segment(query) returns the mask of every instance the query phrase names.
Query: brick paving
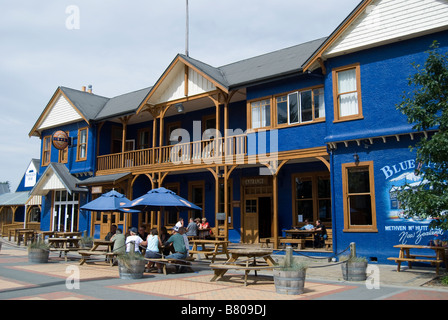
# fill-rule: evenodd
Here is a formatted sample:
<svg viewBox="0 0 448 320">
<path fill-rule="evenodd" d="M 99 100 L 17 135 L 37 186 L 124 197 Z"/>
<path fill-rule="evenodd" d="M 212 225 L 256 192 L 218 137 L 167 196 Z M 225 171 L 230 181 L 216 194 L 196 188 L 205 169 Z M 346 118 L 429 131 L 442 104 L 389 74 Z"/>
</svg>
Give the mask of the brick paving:
<svg viewBox="0 0 448 320">
<path fill-rule="evenodd" d="M 341 280 L 340 266 L 330 264 L 322 260 L 309 261 L 310 267 L 307 272 L 304 294 L 298 295 L 282 295 L 276 293 L 273 279 L 269 272 L 260 272 L 258 276 L 251 274 L 248 278 L 248 285 L 244 286 L 243 273 L 230 271 L 220 280 L 211 283 L 212 272 L 202 260 L 193 267 L 194 272 L 179 274 L 170 273 L 166 275 L 146 272 L 143 279 L 129 280 L 120 279 L 117 266 L 111 267 L 105 261 L 99 260 L 80 266 L 78 257 L 74 252 L 67 263 L 55 253 L 51 253 L 49 264 L 33 264 L 28 262 L 26 248 L 4 245 L 0 255 L 0 300 L 90 300 L 97 299 L 110 300 L 121 299 L 162 300 L 192 300 L 259 301 L 328 300 L 334 299 L 351 300 L 375 300 L 448 300 L 448 288 L 424 288 L 423 285 L 435 277 L 434 269 L 412 269 L 397 273 L 394 265 L 375 265 L 381 276 L 381 290 L 368 290 L 365 283 L 346 282 Z M 75 275 L 79 277 L 80 289 L 70 290 L 66 287 L 67 279 Z M 318 268 L 323 264 L 328 264 L 323 268 Z"/>
</svg>

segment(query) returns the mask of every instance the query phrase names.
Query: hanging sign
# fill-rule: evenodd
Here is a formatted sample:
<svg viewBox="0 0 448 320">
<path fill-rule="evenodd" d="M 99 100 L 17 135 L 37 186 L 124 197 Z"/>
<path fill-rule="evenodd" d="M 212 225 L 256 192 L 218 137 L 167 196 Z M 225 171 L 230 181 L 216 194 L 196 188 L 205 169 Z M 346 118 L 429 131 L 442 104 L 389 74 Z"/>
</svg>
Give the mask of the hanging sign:
<svg viewBox="0 0 448 320">
<path fill-rule="evenodd" d="M 52 137 L 52 142 L 54 147 L 59 150 L 64 150 L 69 144 L 69 139 L 68 135 L 65 131 L 59 130 L 54 133 Z"/>
</svg>

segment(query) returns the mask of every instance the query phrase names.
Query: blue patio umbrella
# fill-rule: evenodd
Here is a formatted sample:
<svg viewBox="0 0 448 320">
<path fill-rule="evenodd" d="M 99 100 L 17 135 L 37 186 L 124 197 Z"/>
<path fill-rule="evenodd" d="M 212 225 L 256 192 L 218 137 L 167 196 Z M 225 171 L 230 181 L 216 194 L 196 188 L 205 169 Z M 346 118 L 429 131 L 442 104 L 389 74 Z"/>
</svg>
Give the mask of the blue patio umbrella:
<svg viewBox="0 0 448 320">
<path fill-rule="evenodd" d="M 99 211 L 104 212 L 108 211 L 113 212 L 120 211 L 134 213 L 140 212 L 141 211 L 124 208 L 124 206 L 129 204 L 131 201 L 122 194 L 114 190 L 103 194 L 98 198 L 82 206 L 81 209 L 92 211 Z"/>
<path fill-rule="evenodd" d="M 181 197 L 172 191 L 162 187 L 155 189 L 151 190 L 144 195 L 132 201 L 128 204 L 123 206 L 125 208 L 131 208 L 143 211 L 157 211 L 166 209 L 183 210 L 202 210 L 201 208 Z"/>
</svg>

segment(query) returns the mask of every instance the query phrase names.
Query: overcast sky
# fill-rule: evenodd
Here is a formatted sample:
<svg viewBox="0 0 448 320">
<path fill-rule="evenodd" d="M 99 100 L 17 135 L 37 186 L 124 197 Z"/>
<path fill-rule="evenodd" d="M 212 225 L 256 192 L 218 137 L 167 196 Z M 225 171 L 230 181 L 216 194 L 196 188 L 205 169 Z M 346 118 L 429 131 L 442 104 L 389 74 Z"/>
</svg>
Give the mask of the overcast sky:
<svg viewBox="0 0 448 320">
<path fill-rule="evenodd" d="M 27 136 L 59 85 L 78 89 L 91 83 L 95 94 L 112 97 L 153 85 L 178 53 L 185 53 L 185 0 L 88 0 L 24 0 L 6 1 L 0 2 L 0 107 L 2 111 L 0 118 L 0 182 L 9 181 L 14 192 L 32 158 L 40 158 L 40 139 Z M 360 0 L 205 0 L 189 0 L 190 12 L 190 31 L 189 50 L 190 56 L 216 67 L 269 52 L 288 47 L 329 35 L 348 15 L 359 4 Z M 74 19 L 79 12 L 79 20 Z"/>
</svg>

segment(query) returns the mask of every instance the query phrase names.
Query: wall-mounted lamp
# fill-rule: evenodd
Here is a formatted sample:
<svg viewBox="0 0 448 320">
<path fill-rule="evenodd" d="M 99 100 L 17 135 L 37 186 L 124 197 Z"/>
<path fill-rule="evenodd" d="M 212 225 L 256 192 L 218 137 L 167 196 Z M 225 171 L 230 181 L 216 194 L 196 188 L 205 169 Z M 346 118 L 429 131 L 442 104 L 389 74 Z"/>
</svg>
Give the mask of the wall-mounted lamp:
<svg viewBox="0 0 448 320">
<path fill-rule="evenodd" d="M 356 152 L 353 156 L 354 160 L 356 165 L 358 165 L 360 161 L 359 160 L 359 156 Z"/>
<path fill-rule="evenodd" d="M 175 107 L 178 113 L 183 113 L 184 111 L 184 107 L 182 103 L 179 103 L 175 105 Z"/>
</svg>

